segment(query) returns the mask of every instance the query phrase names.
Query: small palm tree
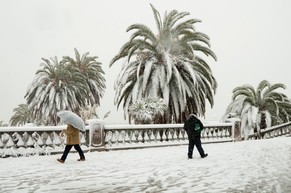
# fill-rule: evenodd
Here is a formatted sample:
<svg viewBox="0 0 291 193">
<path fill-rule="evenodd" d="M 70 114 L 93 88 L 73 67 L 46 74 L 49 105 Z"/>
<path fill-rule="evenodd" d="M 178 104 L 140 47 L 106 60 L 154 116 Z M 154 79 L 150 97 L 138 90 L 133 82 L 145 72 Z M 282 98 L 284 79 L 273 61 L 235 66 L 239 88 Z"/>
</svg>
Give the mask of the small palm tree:
<svg viewBox="0 0 291 193">
<path fill-rule="evenodd" d="M 78 113 L 81 107 L 86 105 L 86 101 L 84 96 L 87 96 L 87 87 L 86 83 L 85 76 L 79 72 L 72 69 L 70 66 L 58 61 L 57 57 L 55 57 L 50 60 L 43 58 L 44 63 L 40 64 L 44 67 L 37 71 L 35 78 L 29 87 L 25 95 L 27 103 L 33 112 L 33 118 L 38 120 L 43 119 L 45 124 L 56 125 L 58 124 L 59 120 L 57 116 L 58 111 L 66 109 L 71 110 Z"/>
<path fill-rule="evenodd" d="M 97 61 L 98 56 L 89 56 L 89 52 L 84 53 L 81 57 L 77 49 L 76 48 L 74 49 L 75 53 L 75 59 L 72 58 L 68 56 L 64 56 L 63 58 L 63 62 L 64 62 L 68 65 L 69 65 L 75 70 L 83 75 L 85 79 L 87 86 L 88 84 L 87 96 L 82 96 L 87 99 L 89 100 L 86 102 L 92 106 L 96 105 L 99 106 L 100 104 L 100 100 L 103 96 L 105 88 L 106 88 L 105 83 L 105 79 L 103 75 L 105 74 L 101 66 L 101 63 Z"/>
<path fill-rule="evenodd" d="M 83 107 L 80 109 L 80 115 L 83 120 L 89 120 L 87 119 L 97 118 L 98 116 L 96 110 L 97 106 L 95 105 L 92 106 L 92 107 L 88 105 L 89 106 Z"/>
<path fill-rule="evenodd" d="M 256 128 L 260 131 L 260 129 L 264 129 L 273 125 L 282 123 L 285 121 L 289 121 L 291 117 L 291 105 L 290 101 L 285 94 L 275 91 L 280 88 L 284 89 L 287 87 L 283 84 L 271 84 L 266 80 L 261 81 L 256 90 L 250 85 L 245 85 L 237 87 L 233 90 L 232 102 L 228 107 L 224 116 L 224 118 L 231 113 L 235 113 L 241 118 L 242 122 L 242 128 L 249 126 L 249 127 Z"/>
<path fill-rule="evenodd" d="M 19 107 L 14 108 L 13 111 L 14 113 L 10 120 L 10 125 L 13 126 L 25 125 L 27 123 L 32 123 L 34 122 L 32 114 L 32 111 L 27 104 L 21 104 L 17 106 Z"/>
<path fill-rule="evenodd" d="M 162 122 L 161 119 L 168 108 L 167 107 L 163 100 L 164 99 L 150 98 L 146 98 L 148 99 L 144 99 L 137 101 L 129 106 L 129 119 L 131 120 L 133 119 L 135 124 L 148 124 L 153 123 L 157 124 Z"/>
<path fill-rule="evenodd" d="M 0 121 L 0 127 L 6 127 L 9 126 L 2 121 Z"/>
<path fill-rule="evenodd" d="M 95 119 L 99 119 L 100 117 L 97 113 L 97 106 L 96 104 L 92 106 L 89 105 L 85 107 L 82 107 L 80 111 L 80 115 L 83 120 L 87 120 L 97 118 Z M 103 120 L 109 116 L 111 112 L 112 111 L 109 111 L 107 112 L 103 115 L 102 121 Z"/>
<path fill-rule="evenodd" d="M 134 31 L 129 41 L 123 45 L 118 54 L 111 61 L 110 66 L 120 59 L 126 59 L 115 85 L 116 94 L 115 103 L 118 107 L 123 102 L 125 117 L 128 112 L 128 106 L 144 98 L 163 98 L 169 109 L 164 119 L 164 123 L 169 123 L 173 120 L 178 123 L 183 122 L 189 113 L 196 112 L 201 115 L 205 114 L 206 99 L 213 106 L 214 102 L 213 98 L 217 87 L 217 83 L 208 64 L 203 58 L 199 56 L 199 52 L 216 60 L 216 56 L 210 48 L 209 38 L 206 34 L 196 31 L 194 27 L 194 23 L 201 22 L 197 19 L 189 19 L 180 21 L 190 14 L 187 12 L 180 12 L 173 10 L 168 13 L 166 12 L 163 21 L 158 11 L 151 5 L 158 31 L 155 35 L 150 28 L 142 24 L 134 24 L 128 27 L 127 32 Z"/>
</svg>

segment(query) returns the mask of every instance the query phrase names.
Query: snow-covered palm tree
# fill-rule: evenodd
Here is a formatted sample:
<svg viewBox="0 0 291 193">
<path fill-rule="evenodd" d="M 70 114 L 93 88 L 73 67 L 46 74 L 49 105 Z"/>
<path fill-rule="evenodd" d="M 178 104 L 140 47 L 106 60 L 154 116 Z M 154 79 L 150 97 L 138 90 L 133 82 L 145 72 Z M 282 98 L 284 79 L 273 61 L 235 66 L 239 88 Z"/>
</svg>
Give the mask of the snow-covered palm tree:
<svg viewBox="0 0 291 193">
<path fill-rule="evenodd" d="M 6 127 L 9 126 L 2 121 L 0 121 L 0 127 Z"/>
<path fill-rule="evenodd" d="M 19 107 L 14 108 L 13 111 L 14 113 L 10 120 L 10 125 L 13 126 L 25 125 L 27 123 L 32 123 L 34 122 L 32 114 L 32 111 L 27 104 L 21 104 L 17 106 Z"/>
<path fill-rule="evenodd" d="M 130 123 L 133 119 L 135 124 L 143 124 L 158 123 L 162 123 L 161 119 L 168 108 L 163 99 L 153 98 L 148 98 L 146 99 L 142 99 L 137 101 L 129 106 L 129 117 Z"/>
<path fill-rule="evenodd" d="M 223 118 L 224 119 L 230 114 L 235 113 L 242 120 L 241 126 L 243 130 L 247 133 L 250 128 L 255 128 L 259 131 L 268 127 L 285 122 L 290 121 L 291 115 L 291 105 L 290 101 L 285 94 L 275 91 L 278 89 L 284 89 L 287 87 L 283 84 L 278 83 L 271 85 L 267 80 L 263 80 L 258 85 L 257 89 L 250 85 L 245 85 L 237 87 L 233 90 L 233 94 L 232 98 L 233 100 L 228 107 L 225 114 Z"/>
<path fill-rule="evenodd" d="M 129 41 L 125 43 L 117 55 L 111 61 L 110 66 L 122 58 L 126 59 L 115 85 L 116 94 L 115 103 L 118 107 L 123 102 L 124 113 L 127 114 L 129 105 L 143 98 L 163 98 L 169 109 L 168 113 L 164 120 L 169 123 L 173 120 L 178 123 L 184 121 L 188 114 L 195 112 L 201 115 L 205 114 L 206 99 L 212 107 L 214 103 L 213 98 L 217 87 L 217 83 L 208 64 L 199 54 L 210 56 L 216 60 L 216 56 L 210 48 L 209 37 L 205 34 L 195 30 L 194 24 L 201 21 L 197 19 L 183 19 L 190 14 L 187 12 L 180 12 L 173 10 L 168 13 L 166 12 L 162 21 L 158 11 L 151 5 L 158 31 L 156 35 L 148 26 L 141 24 L 134 24 L 128 27 L 127 32 L 134 31 Z"/>
<path fill-rule="evenodd" d="M 101 66 L 101 63 L 97 61 L 98 57 L 96 56 L 89 56 L 89 52 L 84 53 L 81 57 L 77 49 L 76 48 L 74 49 L 75 53 L 75 59 L 72 58 L 68 56 L 64 56 L 63 59 L 64 62 L 72 67 L 77 71 L 81 73 L 85 76 L 86 84 L 88 85 L 88 89 L 87 96 L 82 96 L 88 99 L 88 104 L 92 106 L 96 105 L 99 106 L 100 104 L 100 100 L 103 96 L 105 88 L 106 88 L 105 83 L 104 72 Z"/>
<path fill-rule="evenodd" d="M 41 59 L 45 62 L 40 65 L 44 68 L 37 71 L 34 80 L 28 88 L 25 97 L 29 106 L 33 112 L 33 117 L 38 120 L 41 119 L 43 120 L 45 124 L 56 125 L 58 124 L 59 120 L 57 116 L 57 112 L 65 109 L 73 111 L 78 113 L 81 107 L 86 105 L 86 101 L 84 96 L 87 96 L 87 87 L 85 77 L 83 74 L 78 71 L 73 70 L 70 66 L 58 61 L 57 57 L 55 57 L 50 60 L 43 58 Z"/>
</svg>

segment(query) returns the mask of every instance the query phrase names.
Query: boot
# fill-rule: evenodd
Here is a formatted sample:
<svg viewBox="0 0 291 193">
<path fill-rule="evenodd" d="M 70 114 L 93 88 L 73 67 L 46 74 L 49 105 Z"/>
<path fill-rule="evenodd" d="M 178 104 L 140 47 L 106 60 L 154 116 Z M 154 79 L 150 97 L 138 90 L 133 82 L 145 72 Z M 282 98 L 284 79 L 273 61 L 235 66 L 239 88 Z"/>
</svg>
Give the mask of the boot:
<svg viewBox="0 0 291 193">
<path fill-rule="evenodd" d="M 58 162 L 63 163 L 64 163 L 64 160 L 60 159 L 57 159 Z"/>
</svg>

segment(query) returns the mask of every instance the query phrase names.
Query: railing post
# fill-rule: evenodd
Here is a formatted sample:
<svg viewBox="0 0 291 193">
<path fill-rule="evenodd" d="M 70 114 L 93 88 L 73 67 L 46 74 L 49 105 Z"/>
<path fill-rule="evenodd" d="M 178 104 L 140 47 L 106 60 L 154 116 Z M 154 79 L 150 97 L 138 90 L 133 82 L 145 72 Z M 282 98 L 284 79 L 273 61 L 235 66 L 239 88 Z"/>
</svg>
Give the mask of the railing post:
<svg viewBox="0 0 291 193">
<path fill-rule="evenodd" d="M 238 118 L 231 118 L 227 119 L 227 122 L 231 122 L 233 124 L 232 129 L 232 136 L 235 142 L 236 141 L 240 141 L 242 140 L 241 129 L 241 120 Z"/>
<path fill-rule="evenodd" d="M 89 145 L 92 149 L 90 150 L 100 150 L 104 149 L 105 143 L 104 127 L 104 123 L 103 120 L 97 119 L 90 119 L 92 120 L 88 120 L 85 122 L 89 124 Z"/>
<path fill-rule="evenodd" d="M 240 141 L 242 140 L 241 131 L 241 122 L 240 120 L 236 120 L 233 125 L 233 136 L 236 141 L 238 140 Z"/>
</svg>

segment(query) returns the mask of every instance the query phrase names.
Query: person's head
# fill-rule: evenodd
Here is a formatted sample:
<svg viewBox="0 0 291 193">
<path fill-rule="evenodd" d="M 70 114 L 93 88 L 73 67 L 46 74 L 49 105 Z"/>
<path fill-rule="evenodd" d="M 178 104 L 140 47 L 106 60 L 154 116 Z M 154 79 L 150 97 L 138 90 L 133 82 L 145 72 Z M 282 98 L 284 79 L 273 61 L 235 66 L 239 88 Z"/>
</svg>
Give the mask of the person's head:
<svg viewBox="0 0 291 193">
<path fill-rule="evenodd" d="M 195 112 L 189 115 L 189 119 L 193 119 L 198 116 L 197 115 Z"/>
</svg>

